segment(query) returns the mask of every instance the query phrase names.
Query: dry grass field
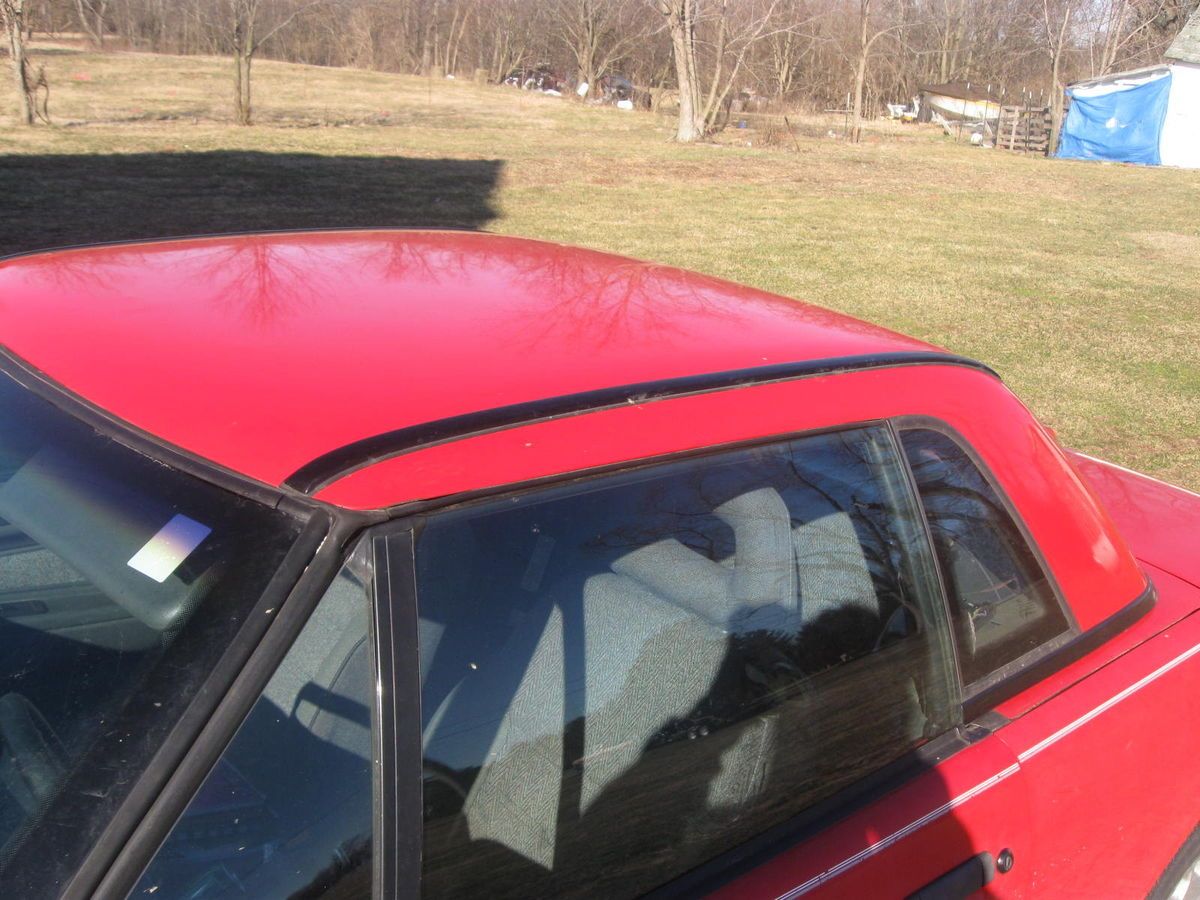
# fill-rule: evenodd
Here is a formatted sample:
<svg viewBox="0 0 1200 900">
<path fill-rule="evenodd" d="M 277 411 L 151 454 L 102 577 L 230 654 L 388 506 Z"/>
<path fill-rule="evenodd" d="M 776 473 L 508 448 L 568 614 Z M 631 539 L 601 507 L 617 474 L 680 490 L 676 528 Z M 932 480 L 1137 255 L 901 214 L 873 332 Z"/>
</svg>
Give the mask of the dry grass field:
<svg viewBox="0 0 1200 900">
<path fill-rule="evenodd" d="M 52 127 L 14 128 L 7 94 L 0 95 L 0 254 L 78 242 L 258 228 L 375 225 L 457 225 L 569 242 L 692 268 L 845 311 L 987 361 L 1071 445 L 1200 491 L 1200 172 L 1067 162 L 978 149 L 914 127 L 878 131 L 855 147 L 809 127 L 793 142 L 761 148 L 755 130 L 730 129 L 713 145 L 670 144 L 666 124 L 650 113 L 628 112 L 461 82 L 264 62 L 255 65 L 257 127 L 230 125 L 231 63 L 220 59 L 89 53 L 63 45 L 35 44 L 33 55 L 50 77 Z"/>
</svg>

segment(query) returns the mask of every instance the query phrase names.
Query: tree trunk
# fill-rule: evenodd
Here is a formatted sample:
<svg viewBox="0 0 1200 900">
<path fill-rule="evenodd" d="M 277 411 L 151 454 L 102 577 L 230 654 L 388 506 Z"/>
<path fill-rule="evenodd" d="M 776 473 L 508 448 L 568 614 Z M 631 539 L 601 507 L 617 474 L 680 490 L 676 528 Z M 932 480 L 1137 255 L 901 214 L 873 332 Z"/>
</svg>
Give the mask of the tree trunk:
<svg viewBox="0 0 1200 900">
<path fill-rule="evenodd" d="M 675 140 L 682 142 L 695 142 L 703 137 L 702 109 L 695 50 L 694 0 L 660 0 L 659 9 L 667 18 L 668 30 L 670 34 L 680 97 L 678 122 Z"/>
<path fill-rule="evenodd" d="M 1063 107 L 1063 93 L 1065 86 L 1060 83 L 1061 65 L 1068 28 L 1072 14 L 1072 4 L 1066 4 L 1060 29 L 1052 50 L 1051 85 L 1050 107 L 1051 115 L 1051 127 L 1047 148 L 1047 156 L 1053 156 L 1057 149 L 1057 145 L 1062 123 Z"/>
<path fill-rule="evenodd" d="M 1051 127 L 1047 147 L 1047 156 L 1053 156 L 1057 149 L 1058 139 L 1061 129 L 1063 110 L 1063 86 L 1059 83 L 1061 59 L 1061 49 L 1055 53 L 1052 66 L 1051 91 Z"/>
<path fill-rule="evenodd" d="M 21 124 L 32 126 L 34 111 L 29 81 L 28 66 L 24 51 L 24 37 L 23 28 L 24 0 L 0 0 L 0 9 L 8 35 L 10 60 L 12 65 L 19 105 L 19 120 Z"/>
<path fill-rule="evenodd" d="M 236 81 L 235 115 L 237 124 L 244 126 L 253 125 L 253 116 L 251 98 L 251 69 L 253 56 L 250 50 L 243 48 L 241 52 L 235 53 L 235 64 L 237 68 Z"/>
<path fill-rule="evenodd" d="M 589 93 L 594 96 L 597 89 L 595 70 L 595 60 L 597 45 L 595 10 L 587 0 L 583 0 L 578 6 L 577 37 L 575 51 L 578 82 L 589 84 Z"/>
<path fill-rule="evenodd" d="M 714 59 L 714 71 L 708 95 L 705 101 L 701 118 L 702 126 L 706 134 L 710 133 L 715 122 L 716 114 L 716 106 L 722 77 L 727 37 L 727 24 L 728 0 L 721 0 L 720 17 Z"/>
<path fill-rule="evenodd" d="M 872 0 L 861 0 L 860 11 L 860 38 L 859 51 L 855 71 L 855 81 L 853 97 L 853 123 L 851 133 L 851 141 L 855 143 L 861 141 L 863 97 L 866 71 L 870 47 L 870 42 L 868 36 L 870 12 Z"/>
</svg>

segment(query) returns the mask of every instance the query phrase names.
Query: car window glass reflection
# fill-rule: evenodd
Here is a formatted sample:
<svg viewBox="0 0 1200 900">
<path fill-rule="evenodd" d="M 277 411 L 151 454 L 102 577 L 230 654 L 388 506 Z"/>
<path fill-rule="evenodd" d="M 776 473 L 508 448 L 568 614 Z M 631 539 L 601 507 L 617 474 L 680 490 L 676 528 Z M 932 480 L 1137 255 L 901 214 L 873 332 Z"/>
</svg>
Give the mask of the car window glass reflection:
<svg viewBox="0 0 1200 900">
<path fill-rule="evenodd" d="M 953 716 L 952 678 L 938 599 L 913 500 L 885 429 L 859 429 L 625 474 L 445 513 L 426 521 L 417 543 L 425 787 L 424 895 L 632 895 L 653 888 L 836 792 L 947 728 Z"/>
<path fill-rule="evenodd" d="M 191 696 L 190 687 L 205 677 L 299 534 L 300 522 L 154 461 L 106 437 L 0 375 L 0 865 L 7 866 L 26 840 L 29 852 L 63 858 L 61 829 L 37 827 L 59 815 L 77 823 L 76 835 L 97 827 L 87 816 L 107 817 L 104 802 L 117 803 Z"/>
<path fill-rule="evenodd" d="M 1046 575 L 999 496 L 960 446 L 947 435 L 931 429 L 904 429 L 901 437 L 925 512 L 950 599 L 963 679 L 970 685 L 1067 631 L 1069 625 Z"/>
<path fill-rule="evenodd" d="M 333 582 L 231 743 L 144 874 L 131 896 L 201 900 L 229 897 L 366 898 L 372 894 L 372 738 L 373 657 L 369 637 L 369 602 L 361 557 L 355 557 Z"/>
</svg>

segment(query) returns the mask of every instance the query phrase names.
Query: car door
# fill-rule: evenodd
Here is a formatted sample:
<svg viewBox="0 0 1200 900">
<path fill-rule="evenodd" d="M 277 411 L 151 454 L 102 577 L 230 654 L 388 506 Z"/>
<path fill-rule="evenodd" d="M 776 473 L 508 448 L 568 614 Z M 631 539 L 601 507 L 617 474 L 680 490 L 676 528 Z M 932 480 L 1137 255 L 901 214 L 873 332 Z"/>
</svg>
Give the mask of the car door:
<svg viewBox="0 0 1200 900">
<path fill-rule="evenodd" d="M 413 519 L 420 660 L 424 802 L 422 894 L 432 897 L 484 892 L 490 896 L 686 894 L 724 890 L 743 897 L 813 892 L 906 894 L 953 872 L 956 886 L 993 860 L 1023 854 L 1024 807 L 1014 758 L 989 732 L 998 720 L 962 725 L 951 629 L 927 532 L 896 440 L 886 425 L 872 424 L 657 464 L 463 504 Z M 1015 868 L 1003 892 L 1018 893 Z"/>
<path fill-rule="evenodd" d="M 727 886 L 723 896 L 822 897 L 902 896 L 963 897 L 981 888 L 990 896 L 1020 896 L 1028 892 L 1032 874 L 1040 868 L 1039 845 L 1031 837 L 1031 807 L 1026 776 L 1005 738 L 1011 723 L 991 708 L 1008 680 L 1030 662 L 1060 646 L 1073 633 L 1069 615 L 1017 515 L 994 480 L 964 442 L 939 423 L 916 419 L 896 421 L 896 436 L 904 455 L 948 606 L 948 624 L 954 640 L 964 708 L 972 720 L 925 746 L 895 772 L 882 776 L 876 788 L 830 812 L 841 819 L 823 828 L 817 824 L 778 839 L 759 853 L 760 867 Z"/>
<path fill-rule="evenodd" d="M 900 897 L 948 898 L 973 896 L 982 887 L 982 896 L 1015 897 L 1024 895 L 1031 847 L 1028 838 L 1028 799 L 1016 758 L 991 730 L 999 721 L 972 723 L 926 746 L 923 752 L 882 776 L 860 795 L 843 797 L 838 806 L 789 833 L 765 841 L 742 865 L 744 873 L 715 890 L 715 897 L 823 898 Z"/>
</svg>

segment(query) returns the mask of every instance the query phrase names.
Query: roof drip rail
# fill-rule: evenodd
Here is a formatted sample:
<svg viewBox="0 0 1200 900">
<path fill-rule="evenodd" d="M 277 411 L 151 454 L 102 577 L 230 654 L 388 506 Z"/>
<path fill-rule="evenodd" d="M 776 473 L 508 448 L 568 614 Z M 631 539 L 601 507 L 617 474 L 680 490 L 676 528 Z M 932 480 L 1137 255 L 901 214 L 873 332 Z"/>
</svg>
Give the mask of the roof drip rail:
<svg viewBox="0 0 1200 900">
<path fill-rule="evenodd" d="M 497 407 L 392 430 L 342 446 L 310 461 L 284 480 L 284 487 L 312 495 L 339 479 L 376 462 L 437 445 L 538 422 L 636 404 L 776 382 L 864 370 L 919 365 L 948 365 L 972 368 L 999 378 L 996 372 L 983 363 L 964 357 L 938 351 L 910 351 L 816 359 L 679 377 L 605 388 Z"/>
</svg>

